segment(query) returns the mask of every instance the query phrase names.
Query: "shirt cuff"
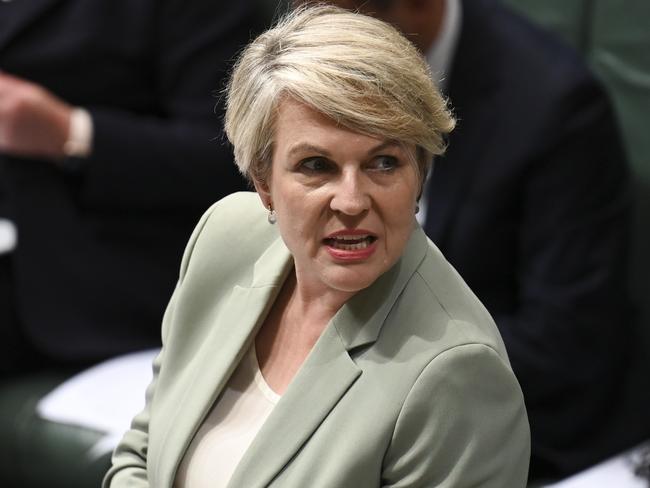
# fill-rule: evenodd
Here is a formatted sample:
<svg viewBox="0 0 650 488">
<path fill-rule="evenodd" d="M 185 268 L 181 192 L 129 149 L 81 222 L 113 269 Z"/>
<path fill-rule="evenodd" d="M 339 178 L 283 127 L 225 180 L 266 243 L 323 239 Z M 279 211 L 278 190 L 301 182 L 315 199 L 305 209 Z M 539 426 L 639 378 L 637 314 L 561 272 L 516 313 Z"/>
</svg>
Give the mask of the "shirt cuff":
<svg viewBox="0 0 650 488">
<path fill-rule="evenodd" d="M 93 122 L 91 117 L 88 111 L 82 108 L 77 107 L 72 110 L 70 118 L 69 133 L 68 139 L 65 143 L 63 149 L 65 156 L 71 158 L 84 158 L 89 156 L 92 152 Z"/>
</svg>

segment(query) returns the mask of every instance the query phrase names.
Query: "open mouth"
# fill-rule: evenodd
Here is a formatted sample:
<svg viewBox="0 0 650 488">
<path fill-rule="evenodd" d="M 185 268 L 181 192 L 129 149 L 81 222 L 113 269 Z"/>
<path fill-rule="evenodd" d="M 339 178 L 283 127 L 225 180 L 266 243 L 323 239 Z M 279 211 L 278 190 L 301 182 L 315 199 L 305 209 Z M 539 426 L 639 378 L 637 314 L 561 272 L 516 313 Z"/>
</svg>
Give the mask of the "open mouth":
<svg viewBox="0 0 650 488">
<path fill-rule="evenodd" d="M 377 237 L 370 235 L 358 235 L 352 236 L 340 235 L 335 237 L 325 238 L 324 243 L 332 248 L 337 249 L 350 251 L 368 248 L 371 244 L 377 240 Z"/>
</svg>

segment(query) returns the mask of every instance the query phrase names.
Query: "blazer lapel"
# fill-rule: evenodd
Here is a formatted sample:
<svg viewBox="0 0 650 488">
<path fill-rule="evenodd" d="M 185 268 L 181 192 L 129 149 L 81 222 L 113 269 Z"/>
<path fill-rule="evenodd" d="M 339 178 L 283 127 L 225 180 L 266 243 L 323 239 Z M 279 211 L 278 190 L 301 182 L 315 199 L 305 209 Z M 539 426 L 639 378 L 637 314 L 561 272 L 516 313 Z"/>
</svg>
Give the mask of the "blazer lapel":
<svg viewBox="0 0 650 488">
<path fill-rule="evenodd" d="M 303 365 L 244 455 L 228 485 L 230 487 L 262 488 L 267 486 L 307 440 L 358 377 L 362 373 L 349 356 L 344 345 L 333 327 L 327 327 Z"/>
<path fill-rule="evenodd" d="M 332 322 L 348 351 L 370 344 L 376 341 L 387 318 L 403 290 L 424 258 L 429 246 L 429 241 L 420 226 L 414 223 L 415 227 L 410 237 L 402 257 L 392 268 L 382 275 L 369 287 L 359 292 L 335 315 Z"/>
<path fill-rule="evenodd" d="M 449 146 L 446 154 L 435 161 L 429 184 L 427 214 L 425 228 L 427 234 L 444 252 L 445 242 L 453 217 L 472 183 L 485 144 L 491 140 L 490 134 L 497 123 L 499 108 L 498 87 L 500 83 L 496 74 L 500 71 L 493 66 L 499 61 L 499 53 L 493 49 L 488 34 L 484 34 L 485 29 L 482 25 L 481 14 L 472 2 L 463 2 L 463 17 L 462 28 L 455 54 L 449 80 L 449 97 L 454 113 L 457 118 L 457 126 L 449 137 Z"/>
<path fill-rule="evenodd" d="M 12 1 L 0 3 L 0 16 L 5 18 L 0 21 L 0 53 L 5 49 L 10 42 L 24 30 L 32 25 L 42 16 L 49 12 L 60 0 L 12 0 Z"/>
<path fill-rule="evenodd" d="M 323 333 L 240 462 L 228 486 L 233 487 L 261 488 L 269 485 L 282 469 L 286 466 L 346 393 L 362 373 L 350 355 L 351 350 L 376 341 L 382 326 L 404 287 L 424 257 L 428 243 L 426 237 L 418 226 L 412 235 L 403 258 L 370 287 L 358 293 L 340 309 Z"/>
<path fill-rule="evenodd" d="M 235 286 L 217 326 L 213 327 L 193 361 L 196 365 L 190 372 L 188 384 L 183 397 L 179 401 L 183 406 L 182 414 L 170 419 L 170 428 L 158 463 L 160 475 L 159 486 L 172 487 L 178 466 L 194 435 L 207 415 L 245 353 L 278 294 L 285 279 L 292 266 L 291 256 L 281 239 L 277 239 L 255 264 L 253 281 L 250 286 Z"/>
</svg>

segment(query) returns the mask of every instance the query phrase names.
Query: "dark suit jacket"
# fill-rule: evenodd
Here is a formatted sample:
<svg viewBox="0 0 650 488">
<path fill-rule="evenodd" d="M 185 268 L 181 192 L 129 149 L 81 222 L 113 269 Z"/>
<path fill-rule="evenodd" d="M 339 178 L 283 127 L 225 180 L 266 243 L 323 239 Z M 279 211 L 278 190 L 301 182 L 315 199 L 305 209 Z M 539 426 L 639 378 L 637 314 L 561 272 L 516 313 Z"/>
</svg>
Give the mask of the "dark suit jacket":
<svg viewBox="0 0 650 488">
<path fill-rule="evenodd" d="M 12 259 L 15 300 L 20 321 L 30 340 L 49 356 L 69 360 L 90 360 L 158 344 L 161 317 L 177 276 L 177 269 L 183 246 L 202 211 L 220 197 L 245 186 L 232 161 L 229 148 L 223 142 L 219 115 L 214 109 L 227 67 L 238 50 L 249 41 L 258 21 L 253 0 L 228 3 L 198 0 L 34 0 L 0 3 L 0 69 L 43 85 L 67 102 L 89 108 L 95 125 L 94 152 L 79 171 L 67 172 L 41 161 L 21 160 L 0 155 L 6 210 L 18 226 L 19 242 Z"/>
<path fill-rule="evenodd" d="M 618 450 L 643 434 L 633 424 L 616 433 L 604 432 L 617 414 L 624 375 L 626 349 L 634 336 L 628 313 L 625 270 L 629 208 L 628 174 L 616 124 L 607 97 L 579 59 L 565 47 L 490 0 L 463 1 L 463 25 L 450 76 L 448 94 L 459 121 L 456 130 L 450 135 L 448 152 L 433 168 L 426 231 L 494 316 L 502 334 L 514 369 L 522 386 L 530 416 L 532 436 L 532 477 L 563 475 L 582 468 Z"/>
</svg>

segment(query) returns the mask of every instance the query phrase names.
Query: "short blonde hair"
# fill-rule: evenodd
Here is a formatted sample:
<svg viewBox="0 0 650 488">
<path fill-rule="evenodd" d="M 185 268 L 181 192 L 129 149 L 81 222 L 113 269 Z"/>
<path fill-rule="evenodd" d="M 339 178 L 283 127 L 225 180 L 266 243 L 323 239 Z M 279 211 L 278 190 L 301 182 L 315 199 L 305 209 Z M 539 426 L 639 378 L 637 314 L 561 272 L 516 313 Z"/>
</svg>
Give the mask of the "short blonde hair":
<svg viewBox="0 0 650 488">
<path fill-rule="evenodd" d="M 240 172 L 251 180 L 265 181 L 271 168 L 276 110 L 282 98 L 288 96 L 306 104 L 350 130 L 415 146 L 417 150 L 417 162 L 421 175 L 427 171 L 433 155 L 441 154 L 445 148 L 444 135 L 453 129 L 455 122 L 448 110 L 446 103 L 432 82 L 428 66 L 417 49 L 393 27 L 380 20 L 332 6 L 311 5 L 294 10 L 247 46 L 236 63 L 226 91 L 227 103 L 225 126 L 227 137 L 234 147 L 235 160 Z"/>
</svg>

